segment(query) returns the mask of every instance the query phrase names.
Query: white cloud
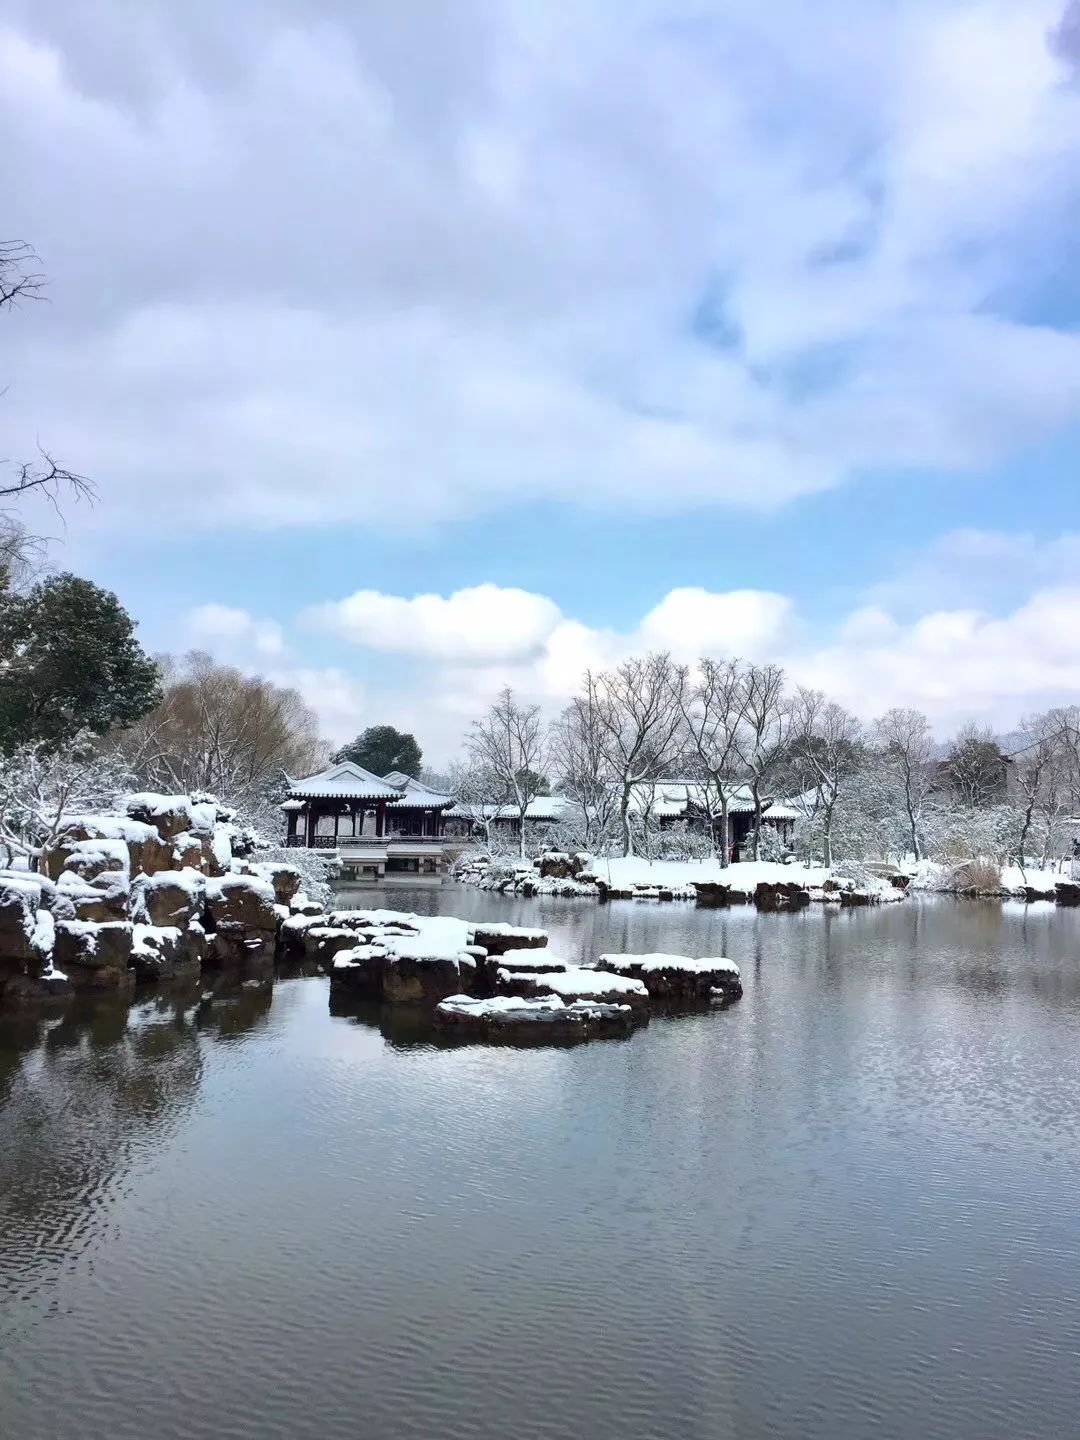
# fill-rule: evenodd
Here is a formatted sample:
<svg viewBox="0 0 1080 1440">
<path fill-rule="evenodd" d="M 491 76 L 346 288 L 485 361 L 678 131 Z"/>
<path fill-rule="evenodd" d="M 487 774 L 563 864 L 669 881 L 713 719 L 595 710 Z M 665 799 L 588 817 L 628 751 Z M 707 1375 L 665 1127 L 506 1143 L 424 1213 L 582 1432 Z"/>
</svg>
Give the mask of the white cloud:
<svg viewBox="0 0 1080 1440">
<path fill-rule="evenodd" d="M 637 642 L 645 649 L 668 650 L 679 660 L 690 660 L 704 653 L 720 653 L 732 655 L 755 654 L 776 646 L 791 619 L 792 603 L 788 598 L 775 593 L 748 589 L 721 593 L 709 592 L 700 587 L 672 589 L 643 619 L 638 629 Z"/>
<path fill-rule="evenodd" d="M 875 596 L 823 627 L 813 627 L 789 597 L 766 591 L 673 589 L 627 631 L 595 627 L 563 614 L 547 597 L 485 585 L 449 596 L 398 597 L 360 592 L 351 627 L 332 605 L 332 631 L 351 644 L 365 683 L 351 673 L 352 663 L 305 667 L 282 663 L 283 650 L 269 669 L 258 642 L 262 623 L 222 605 L 201 606 L 204 640 L 219 656 L 242 663 L 272 680 L 299 689 L 330 738 L 341 742 L 369 723 L 387 719 L 416 732 L 431 762 L 442 763 L 456 751 L 466 728 L 506 683 L 553 714 L 577 691 L 585 669 L 604 668 L 651 649 L 666 648 L 684 662 L 704 653 L 783 663 L 792 682 L 823 689 L 867 720 L 896 704 L 922 707 L 942 735 L 970 717 L 1008 730 L 1027 711 L 1074 700 L 1080 689 L 1080 588 L 1073 578 L 1035 585 L 1018 604 L 996 610 L 967 604 L 925 609 L 905 619 Z M 990 534 L 959 532 L 928 547 L 926 565 L 950 552 L 1001 557 L 1007 542 Z M 1037 577 L 1067 562 L 1074 536 L 1051 542 L 1017 541 L 1020 551 L 1043 559 Z M 370 671 L 371 653 L 410 656 L 425 663 L 390 689 L 379 671 Z"/>
<path fill-rule="evenodd" d="M 1075 585 L 1036 592 L 1014 609 L 1000 616 L 970 608 L 931 612 L 902 627 L 883 615 L 878 629 L 863 625 L 868 612 L 860 612 L 859 624 L 842 626 L 835 642 L 786 658 L 793 677 L 826 691 L 863 717 L 873 715 L 897 703 L 925 709 L 940 730 L 975 717 L 1009 729 L 1025 712 L 1075 699 L 1080 690 L 1080 630 L 1075 622 L 1080 609 L 1080 587 Z"/>
<path fill-rule="evenodd" d="M 275 621 L 258 619 L 242 608 L 231 607 L 216 603 L 209 603 L 194 608 L 187 617 L 187 631 L 194 642 L 229 651 L 252 652 L 261 657 L 277 657 L 284 653 L 285 647 L 281 626 Z"/>
<path fill-rule="evenodd" d="M 313 607 L 304 616 L 311 623 L 361 646 L 449 662 L 468 663 L 519 662 L 537 655 L 562 618 L 558 607 L 549 598 L 519 589 L 484 584 L 459 590 L 446 597 L 433 593 L 406 598 L 363 589 L 343 600 Z"/>
<path fill-rule="evenodd" d="M 320 734 L 340 744 L 358 734 L 368 722 L 368 701 L 365 687 L 339 667 L 285 667 L 266 672 L 266 679 L 280 686 L 297 690 L 319 719 Z"/>
<path fill-rule="evenodd" d="M 590 0 L 578 7 L 462 0 L 448 23 L 422 0 L 352 8 L 328 1 L 158 6 L 135 28 L 116 4 L 89 27 L 83 5 L 11 0 L 0 36 L 0 118 L 13 231 L 33 237 L 53 278 L 52 308 L 8 319 L 9 441 L 32 452 L 36 435 L 108 483 L 93 519 L 104 546 L 122 525 L 242 527 L 350 521 L 398 529 L 537 497 L 603 510 L 669 511 L 708 504 L 770 509 L 877 469 L 980 467 L 1080 414 L 1080 338 L 1069 325 L 1033 324 L 1018 299 L 1033 282 L 1032 252 L 1046 275 L 1072 258 L 1080 93 L 1049 39 L 1063 0 L 897 0 L 897 4 L 730 0 Z"/>
</svg>

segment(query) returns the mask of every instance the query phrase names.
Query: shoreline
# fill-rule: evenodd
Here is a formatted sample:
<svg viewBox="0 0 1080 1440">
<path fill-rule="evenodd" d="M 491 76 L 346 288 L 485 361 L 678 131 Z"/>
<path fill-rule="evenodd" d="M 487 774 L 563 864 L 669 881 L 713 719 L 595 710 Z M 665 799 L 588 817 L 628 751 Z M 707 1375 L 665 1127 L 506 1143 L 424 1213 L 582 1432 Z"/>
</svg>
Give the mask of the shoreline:
<svg viewBox="0 0 1080 1440">
<path fill-rule="evenodd" d="M 453 880 L 485 891 L 522 897 L 547 896 L 590 899 L 601 902 L 618 899 L 667 902 L 686 901 L 708 909 L 751 904 L 762 910 L 802 909 L 814 903 L 828 907 L 851 908 L 899 902 L 909 894 L 951 895 L 960 899 L 993 899 L 1049 903 L 1068 908 L 1080 906 L 1080 882 L 1058 872 L 1034 871 L 1027 874 L 1012 866 L 1002 872 L 1012 881 L 1014 871 L 1023 878 L 1017 882 L 982 887 L 950 883 L 943 866 L 937 884 L 929 870 L 878 876 L 857 866 L 855 875 L 843 873 L 843 869 L 774 862 L 736 862 L 722 869 L 717 861 L 648 861 L 635 856 L 598 860 L 590 856 L 549 852 L 532 861 L 460 860 L 452 872 Z"/>
</svg>

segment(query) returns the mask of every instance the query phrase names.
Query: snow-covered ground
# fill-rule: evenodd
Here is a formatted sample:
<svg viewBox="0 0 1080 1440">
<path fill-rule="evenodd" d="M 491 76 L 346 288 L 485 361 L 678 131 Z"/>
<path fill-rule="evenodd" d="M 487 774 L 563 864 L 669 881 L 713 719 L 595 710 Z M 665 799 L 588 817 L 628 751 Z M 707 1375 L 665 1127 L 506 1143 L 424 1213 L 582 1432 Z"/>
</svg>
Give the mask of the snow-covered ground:
<svg viewBox="0 0 1080 1440">
<path fill-rule="evenodd" d="M 594 858 L 584 873 L 595 877 L 614 889 L 649 888 L 681 890 L 700 883 L 723 884 L 735 889 L 751 892 L 761 883 L 789 883 L 811 888 L 820 888 L 834 873 L 824 867 L 772 862 L 735 862 L 724 869 L 716 858 L 686 861 L 651 861 L 642 857 Z"/>
<path fill-rule="evenodd" d="M 1011 864 L 1000 867 L 1000 877 L 997 884 L 985 887 L 988 894 L 1003 893 L 1022 896 L 1029 890 L 1053 900 L 1057 884 L 1071 880 L 1071 864 L 1066 860 L 1059 869 L 1057 864 L 1045 869 Z M 926 860 L 905 864 L 904 871 L 911 876 L 911 888 L 915 890 L 950 893 L 963 888 L 963 866 Z"/>
</svg>

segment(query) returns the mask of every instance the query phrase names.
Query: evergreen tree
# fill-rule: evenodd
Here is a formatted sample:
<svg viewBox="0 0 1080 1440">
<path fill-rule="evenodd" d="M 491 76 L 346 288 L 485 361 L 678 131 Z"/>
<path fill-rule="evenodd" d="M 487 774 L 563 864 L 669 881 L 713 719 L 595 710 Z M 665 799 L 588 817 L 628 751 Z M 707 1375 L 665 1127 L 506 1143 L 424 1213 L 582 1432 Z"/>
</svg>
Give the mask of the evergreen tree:
<svg viewBox="0 0 1080 1440">
<path fill-rule="evenodd" d="M 0 592 L 0 752 L 8 754 L 25 742 L 35 742 L 51 750 L 62 746 L 82 731 L 101 736 L 113 725 L 130 725 L 160 701 L 159 669 L 135 641 L 133 622 L 114 594 L 70 574 L 58 574 L 35 585 L 27 593 Z"/>
<path fill-rule="evenodd" d="M 419 777 L 423 753 L 413 734 L 401 732 L 391 725 L 378 725 L 366 728 L 359 736 L 336 752 L 332 757 L 334 764 L 349 760 L 379 776 L 398 771 L 415 778 Z"/>
</svg>

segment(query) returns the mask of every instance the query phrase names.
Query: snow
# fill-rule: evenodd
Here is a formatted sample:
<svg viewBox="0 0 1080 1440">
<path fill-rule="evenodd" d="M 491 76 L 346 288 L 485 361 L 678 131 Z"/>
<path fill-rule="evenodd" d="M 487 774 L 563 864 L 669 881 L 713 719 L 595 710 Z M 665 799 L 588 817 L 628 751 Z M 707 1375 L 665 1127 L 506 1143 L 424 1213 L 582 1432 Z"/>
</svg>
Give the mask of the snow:
<svg viewBox="0 0 1080 1440">
<path fill-rule="evenodd" d="M 154 826 L 128 817 L 94 814 L 68 817 L 58 838 L 58 843 L 67 845 L 86 844 L 85 840 L 71 841 L 65 839 L 65 834 L 80 827 L 91 833 L 92 838 L 120 840 L 128 844 L 141 844 L 150 840 L 159 841 L 160 837 Z"/>
<path fill-rule="evenodd" d="M 212 834 L 211 847 L 215 861 L 223 868 L 227 868 L 232 861 L 232 843 L 236 828 L 230 824 L 215 824 Z"/>
<path fill-rule="evenodd" d="M 605 971 L 575 967 L 561 972 L 526 972 L 498 970 L 499 983 L 523 982 L 532 983 L 538 988 L 548 990 L 564 999 L 586 999 L 614 993 L 647 997 L 647 988 L 642 980 Z"/>
<path fill-rule="evenodd" d="M 182 933 L 176 926 L 161 927 L 145 924 L 135 923 L 132 930 L 133 940 L 133 954 L 158 955 L 162 947 L 169 944 L 178 944 Z"/>
<path fill-rule="evenodd" d="M 532 929 L 525 927 L 517 927 L 505 922 L 472 922 L 469 927 L 472 935 L 481 934 L 499 937 L 506 937 L 524 940 L 545 939 L 547 932 L 541 929 Z"/>
<path fill-rule="evenodd" d="M 692 974 L 704 974 L 723 971 L 737 977 L 740 973 L 739 968 L 733 961 L 724 957 L 712 957 L 696 959 L 678 955 L 660 953 L 638 954 L 601 955 L 597 963 L 600 970 L 640 969 L 643 973 L 671 970 Z"/>
<path fill-rule="evenodd" d="M 363 930 L 372 932 L 371 942 L 335 956 L 334 968 L 343 969 L 376 956 L 404 959 L 453 962 L 460 968 L 475 969 L 476 960 L 470 952 L 469 923 L 453 917 L 443 916 L 432 917 L 382 910 L 370 911 L 337 911 L 328 917 L 332 924 L 346 922 L 343 928 L 350 931 Z M 291 928 L 295 921 L 286 922 Z"/>
<path fill-rule="evenodd" d="M 505 996 L 496 996 L 485 999 L 476 999 L 462 994 L 447 997 L 436 1007 L 439 1012 L 474 1016 L 478 1018 L 520 1016 L 558 1011 L 563 1011 L 567 1008 L 563 1000 L 554 995 L 530 998 Z"/>
<path fill-rule="evenodd" d="M 229 890 L 243 889 L 252 892 L 272 907 L 275 902 L 273 887 L 266 880 L 256 876 L 231 873 L 221 877 L 210 878 L 205 881 L 207 899 L 213 901 L 221 900 Z M 201 879 L 200 873 L 193 871 L 161 872 L 170 880 L 177 876 L 188 873 Z"/>
<path fill-rule="evenodd" d="M 736 890 L 751 892 L 761 883 L 791 883 L 808 888 L 820 888 L 833 873 L 825 867 L 773 862 L 735 862 L 724 869 L 715 857 L 702 860 L 678 861 L 651 861 L 643 857 L 594 858 L 585 874 L 619 890 L 645 887 L 668 890 L 685 890 L 696 883 L 722 884 Z"/>
<path fill-rule="evenodd" d="M 193 899 L 197 901 L 205 885 L 221 882 L 208 881 L 202 873 L 191 867 L 184 867 L 183 869 L 157 872 L 152 875 L 141 874 L 138 878 L 138 885 L 141 891 L 164 888 L 181 888 Z M 222 877 L 230 880 L 235 877 Z"/>
<path fill-rule="evenodd" d="M 181 817 L 184 822 L 183 828 L 187 828 L 191 820 L 192 810 L 190 798 L 186 795 L 177 794 L 167 795 L 156 792 L 135 792 L 125 796 L 123 802 L 124 810 L 130 815 L 135 811 L 140 810 L 154 817 Z"/>
<path fill-rule="evenodd" d="M 217 804 L 202 802 L 191 804 L 191 822 L 190 829 L 193 834 L 200 836 L 212 836 L 217 822 Z"/>
<path fill-rule="evenodd" d="M 1049 898 L 1053 898 L 1055 889 L 1058 883 L 1069 879 L 1068 875 L 1055 870 L 1041 870 L 1013 865 L 1002 867 L 1001 876 L 1002 889 L 1019 892 L 1027 888 L 1043 893 Z"/>
<path fill-rule="evenodd" d="M 55 924 L 53 915 L 48 910 L 38 910 L 30 940 L 31 948 L 44 960 L 49 961 L 51 968 L 51 958 L 55 941 Z"/>
<path fill-rule="evenodd" d="M 108 869 L 113 869 L 126 875 L 130 870 L 130 853 L 126 840 L 115 838 L 97 838 L 66 842 L 65 847 L 68 853 L 65 858 L 65 865 L 77 869 L 80 863 L 94 864 L 101 863 Z"/>
</svg>

